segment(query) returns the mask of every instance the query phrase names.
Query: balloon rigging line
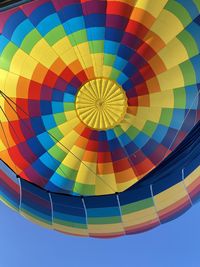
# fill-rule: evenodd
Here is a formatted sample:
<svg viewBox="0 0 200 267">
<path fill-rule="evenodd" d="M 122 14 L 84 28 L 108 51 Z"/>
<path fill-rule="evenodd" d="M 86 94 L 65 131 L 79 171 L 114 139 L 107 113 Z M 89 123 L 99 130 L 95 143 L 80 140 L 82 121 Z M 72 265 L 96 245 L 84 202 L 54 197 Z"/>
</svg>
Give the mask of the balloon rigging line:
<svg viewBox="0 0 200 267">
<path fill-rule="evenodd" d="M 61 142 L 52 134 L 48 132 L 49 135 L 65 149 L 70 153 L 78 160 L 91 172 L 98 178 L 107 186 L 114 192 L 117 192 L 108 184 L 99 176 L 91 169 L 80 159 L 72 152 Z M 25 114 L 29 117 L 29 114 L 27 113 L 18 105 L 9 97 L 3 92 L 1 90 L 0 93 L 4 98 L 9 105 L 18 116 L 20 116 L 19 115 L 16 110 L 12 107 L 8 101 L 8 99 L 16 106 Z M 181 128 L 185 121 L 191 109 L 197 98 L 200 93 L 200 89 L 193 102 L 188 110 L 180 128 Z M 128 159 L 132 167 L 133 165 L 133 164 L 128 154 L 127 153 L 126 149 L 122 146 L 121 141 L 118 137 L 118 139 L 120 144 L 128 158 Z M 170 149 L 172 146 L 174 141 L 178 135 L 179 131 L 177 131 L 177 132 L 171 143 L 164 156 L 165 157 L 167 153 Z M 5 116 L 8 121 L 9 121 L 9 119 L 1 107 L 1 109 Z M 18 137 L 16 132 L 12 125 L 12 128 L 16 136 Z M 30 129 L 26 124 L 26 129 L 27 127 L 29 131 L 32 131 L 32 129 Z M 65 177 L 65 174 L 61 168 L 59 165 L 59 167 L 60 169 L 64 175 Z M 135 152 L 134 155 L 136 158 Z M 23 122 L 24 124 L 24 121 Z M 7 138 L 6 139 L 7 141 Z"/>
<path fill-rule="evenodd" d="M 114 192 L 117 192 L 108 184 L 99 176 L 83 162 L 72 152 L 64 145 L 54 136 L 52 134 L 48 132 L 49 135 L 54 139 L 61 145 L 70 153 L 78 160 L 91 172 L 98 178 L 107 186 L 111 188 L 110 189 Z M 19 107 L 20 110 L 29 117 L 29 115 L 20 107 L 13 101 L 4 93 L 1 91 L 0 90 L 0 94 L 2 94 L 6 101 L 15 113 L 20 117 L 19 115 L 10 104 L 6 98 L 7 98 L 14 104 L 18 107 Z M 28 130 L 31 131 L 32 131 L 29 126 L 25 125 Z M 61 170 L 64 176 L 65 176 L 65 174 L 61 168 L 60 165 L 59 167 Z M 8 121 L 9 121 L 9 120 L 6 115 L 5 115 Z M 25 122 L 22 119 L 23 123 Z M 15 133 L 17 136 L 16 132 Z"/>
<path fill-rule="evenodd" d="M 123 231 L 123 234 L 126 235 L 126 231 L 125 230 L 126 226 L 123 218 L 123 214 L 120 201 L 119 196 L 120 195 L 116 194 L 117 204 L 118 202 L 119 211 L 121 218 L 121 223 Z"/>
<path fill-rule="evenodd" d="M 111 188 L 110 189 L 114 192 L 117 192 L 108 184 L 99 176 L 83 162 L 72 152 L 64 145 L 55 137 L 50 133 L 48 132 L 49 135 L 54 139 L 70 153 L 78 160 L 91 172 L 98 178 L 107 186 Z M 4 97 L 5 96 L 13 103 L 18 107 L 19 107 L 21 111 L 27 115 L 29 118 L 29 115 L 20 107 L 14 103 L 15 102 L 11 100 L 8 96 L 3 93 Z M 20 115 L 13 109 L 13 108 L 7 100 L 5 99 L 9 105 L 18 116 Z M 63 170 L 62 170 L 60 166 L 59 167 L 63 174 L 65 177 L 65 174 Z M 33 131 L 26 125 L 25 125 L 28 130 L 31 131 Z M 9 120 L 5 114 L 4 112 L 4 114 L 6 117 L 8 121 L 9 121 Z M 17 137 L 17 133 L 15 131 L 15 133 Z M 24 121 L 23 122 L 24 124 Z"/>
<path fill-rule="evenodd" d="M 152 200 L 154 205 L 154 209 L 158 220 L 159 222 L 160 225 L 161 223 L 161 221 L 159 215 L 159 211 L 157 207 L 153 192 L 153 188 L 152 185 L 154 184 L 150 184 L 150 189 Z"/>
<path fill-rule="evenodd" d="M 7 136 L 6 135 L 4 128 L 2 124 L 2 122 L 0 119 L 0 123 L 3 133 L 4 136 L 7 144 L 8 146 L 9 147 L 10 147 Z M 0 109 L 4 115 L 8 122 L 9 122 L 9 121 L 4 111 L 1 106 L 0 104 Z M 15 130 L 11 124 L 11 127 L 15 134 L 18 140 L 18 137 L 15 131 Z M 15 172 L 17 173 L 17 167 L 14 161 Z"/>
<path fill-rule="evenodd" d="M 183 186 L 186 192 L 187 192 L 188 198 L 190 202 L 191 206 L 193 206 L 193 203 L 189 193 L 187 187 L 185 183 L 185 177 L 186 179 L 185 175 L 184 168 L 182 169 L 182 173 L 181 177 L 182 175 L 182 180 Z"/>
<path fill-rule="evenodd" d="M 49 135 L 64 148 L 70 153 L 78 160 L 92 173 L 98 178 L 107 186 L 115 193 L 117 191 L 113 189 L 112 186 L 107 183 L 89 167 L 80 159 L 72 152 L 61 142 L 52 134 L 48 132 Z M 0 93 L 12 109 L 19 117 L 20 119 L 20 115 L 17 112 L 11 105 L 8 100 L 8 99 L 17 107 L 29 118 L 30 118 L 29 114 L 27 113 L 18 105 L 9 97 L 3 92 L 0 89 Z M 10 122 L 8 118 L 3 110 L 1 106 L 0 107 L 5 116 L 8 121 L 9 122 Z M 32 132 L 32 130 L 29 126 L 25 124 L 26 128 L 28 128 L 28 130 Z M 61 170 L 65 177 L 65 173 Z M 21 121 L 24 123 L 26 123 L 23 120 Z M 59 168 L 61 168 L 60 165 Z"/>
<path fill-rule="evenodd" d="M 9 122 L 9 119 L 6 114 L 1 105 L 0 108 L 8 122 Z M 11 127 L 15 134 L 18 139 L 19 142 L 20 140 L 12 124 Z"/>
<path fill-rule="evenodd" d="M 16 137 L 17 137 L 18 141 L 20 142 L 20 141 L 19 137 L 17 133 L 11 123 L 10 125 L 14 132 Z M 10 122 L 9 119 L 4 111 L 0 105 L 0 107 L 4 115 L 8 122 Z M 19 116 L 15 110 L 7 100 L 6 98 L 5 100 L 14 112 Z M 31 132 L 33 131 L 25 124 L 23 120 L 22 121 L 23 123 L 27 129 Z M 64 176 L 65 176 L 65 174 L 61 168 L 60 165 L 58 168 L 60 169 Z M 12 99 L 11 101 L 13 102 Z"/>
</svg>

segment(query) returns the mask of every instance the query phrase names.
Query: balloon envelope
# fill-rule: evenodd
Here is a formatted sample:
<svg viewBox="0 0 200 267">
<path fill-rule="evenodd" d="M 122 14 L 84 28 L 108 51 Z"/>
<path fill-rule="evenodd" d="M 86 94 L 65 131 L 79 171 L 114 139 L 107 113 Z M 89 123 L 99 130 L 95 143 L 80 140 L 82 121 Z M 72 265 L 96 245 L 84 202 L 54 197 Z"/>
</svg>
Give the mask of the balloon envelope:
<svg viewBox="0 0 200 267">
<path fill-rule="evenodd" d="M 200 62 L 199 50 L 200 16 L 200 6 L 196 0 L 189 4 L 182 0 L 142 1 L 132 1 L 43 0 L 22 1 L 16 6 L 4 6 L 0 13 L 0 126 L 0 170 L 1 200 L 24 216 L 42 225 L 66 233 L 83 236 L 111 237 L 145 231 L 178 216 L 193 204 L 198 197 L 200 178 L 199 138 L 200 102 L 199 92 Z"/>
</svg>

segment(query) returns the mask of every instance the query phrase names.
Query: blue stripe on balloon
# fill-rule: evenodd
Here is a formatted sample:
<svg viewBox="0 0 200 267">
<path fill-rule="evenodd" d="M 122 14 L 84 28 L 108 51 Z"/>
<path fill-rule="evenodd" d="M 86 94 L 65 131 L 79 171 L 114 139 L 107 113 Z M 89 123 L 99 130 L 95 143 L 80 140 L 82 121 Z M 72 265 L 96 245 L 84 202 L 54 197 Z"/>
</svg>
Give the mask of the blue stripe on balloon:
<svg viewBox="0 0 200 267">
<path fill-rule="evenodd" d="M 127 62 L 127 61 L 122 58 L 117 56 L 113 65 L 113 67 L 119 70 L 121 70 L 126 66 Z"/>
<path fill-rule="evenodd" d="M 61 22 L 63 23 L 72 18 L 79 17 L 83 15 L 82 12 L 82 6 L 79 4 L 72 4 L 74 5 L 67 6 L 62 9 L 59 11 L 58 12 Z"/>
<path fill-rule="evenodd" d="M 171 128 L 169 126 L 167 133 L 162 142 L 162 146 L 163 145 L 167 148 L 168 148 L 172 146 L 172 141 L 175 140 L 175 139 L 177 135 L 177 129 Z"/>
<path fill-rule="evenodd" d="M 29 19 L 31 21 L 36 28 L 38 24 L 44 19 L 55 12 L 55 10 L 51 3 L 49 2 L 46 3 L 42 5 L 37 8 L 30 14 Z"/>
<path fill-rule="evenodd" d="M 76 207 L 77 208 L 80 210 L 84 210 L 83 203 L 81 199 L 82 198 L 73 197 L 75 196 L 64 195 L 52 194 L 52 200 L 56 209 L 56 210 L 63 211 L 61 210 L 65 211 L 66 208 L 70 207 L 74 209 L 74 211 Z"/>
<path fill-rule="evenodd" d="M 45 153 L 40 157 L 40 161 L 45 165 L 48 164 L 48 168 L 54 171 L 57 171 L 55 170 L 59 167 L 60 163 L 60 162 L 53 157 L 47 152 Z"/>
<path fill-rule="evenodd" d="M 180 182 L 182 182 L 182 173 L 180 171 L 176 171 L 176 169 L 174 169 L 173 172 L 173 180 L 171 176 L 172 175 L 169 175 L 165 177 L 163 177 L 163 179 L 157 181 L 157 182 L 152 184 L 152 188 L 154 195 L 154 196 L 160 193 L 165 190 L 166 190 L 176 184 Z"/>
<path fill-rule="evenodd" d="M 49 101 L 45 101 L 41 100 L 40 102 L 40 106 L 41 114 L 43 115 L 48 114 L 52 114 L 52 103 Z"/>
<path fill-rule="evenodd" d="M 116 56 L 118 50 L 119 44 L 117 42 L 105 40 L 104 43 L 104 53 L 107 54 L 112 54 Z"/>
<path fill-rule="evenodd" d="M 105 39 L 108 40 L 118 42 L 120 42 L 122 38 L 124 33 L 123 30 L 120 30 L 112 28 L 106 28 L 105 33 Z M 118 45 L 119 47 L 119 44 Z"/>
<path fill-rule="evenodd" d="M 131 155 L 135 153 L 138 149 L 138 148 L 134 142 L 135 141 L 131 141 L 130 143 L 125 146 L 126 152 L 127 150 L 128 155 Z"/>
<path fill-rule="evenodd" d="M 134 87 L 133 82 L 134 81 L 128 80 L 127 80 L 122 86 L 125 91 L 127 91 L 133 89 L 133 85 Z"/>
<path fill-rule="evenodd" d="M 121 145 L 118 139 L 116 137 L 115 139 L 109 140 L 109 147 L 111 152 L 115 151 L 116 149 L 121 148 Z"/>
<path fill-rule="evenodd" d="M 176 1 L 181 4 L 187 11 L 190 15 L 193 20 L 199 13 L 198 7 L 197 6 L 194 2 L 194 1 L 178 0 Z"/>
<path fill-rule="evenodd" d="M 16 27 L 23 22 L 26 18 L 25 14 L 21 11 L 19 11 L 15 13 L 11 16 L 9 18 L 5 24 L 3 30 L 3 35 L 9 39 L 11 39 L 12 36 L 14 31 L 15 31 Z"/>
<path fill-rule="evenodd" d="M 162 141 L 166 134 L 168 130 L 168 127 L 167 127 L 163 125 L 159 124 L 156 129 L 152 136 L 152 137 L 156 142 L 161 143 L 162 143 Z"/>
<path fill-rule="evenodd" d="M 57 15 L 55 14 L 53 14 L 47 17 L 43 20 L 37 25 L 37 29 L 40 33 L 43 37 L 44 36 L 48 33 L 53 29 L 60 25 L 60 22 Z"/>
<path fill-rule="evenodd" d="M 121 57 L 122 58 L 126 59 L 127 61 L 132 57 L 135 52 L 130 48 L 122 44 L 121 43 L 117 52 L 117 55 Z"/>
<path fill-rule="evenodd" d="M 39 155 L 40 155 L 46 152 L 46 150 L 42 145 L 37 138 L 38 137 L 34 137 L 32 138 L 27 140 L 27 142 L 33 153 L 38 156 Z"/>
<path fill-rule="evenodd" d="M 200 89 L 198 89 L 197 85 L 190 85 L 192 86 L 188 86 L 185 88 L 186 96 L 186 107 L 184 108 L 189 109 L 192 107 L 192 106 L 194 102 L 194 99 L 197 98 L 198 93 L 200 90 Z"/>
<path fill-rule="evenodd" d="M 125 133 L 124 133 L 120 135 L 119 138 L 124 147 L 130 143 L 131 141 L 131 140 L 127 134 Z"/>
<path fill-rule="evenodd" d="M 83 17 L 76 17 L 66 21 L 63 25 L 65 30 L 67 34 L 69 34 L 79 31 L 83 29 L 85 30 L 85 26 L 84 19 Z"/>
<path fill-rule="evenodd" d="M 39 134 L 45 132 L 46 130 L 42 121 L 40 117 L 32 117 L 31 120 L 31 126 L 36 133 Z"/>
<path fill-rule="evenodd" d="M 199 66 L 200 62 L 200 55 L 198 55 L 190 59 L 191 64 L 192 63 L 194 71 L 196 75 L 196 83 L 198 83 L 199 85 L 200 81 L 200 70 Z"/>
<path fill-rule="evenodd" d="M 18 24 L 20 25 L 16 27 L 15 31 L 14 31 L 12 36 L 11 41 L 17 45 L 19 47 L 20 47 L 24 39 L 34 28 L 32 24 L 27 20 L 25 20 L 20 24 Z"/>
<path fill-rule="evenodd" d="M 122 71 L 117 79 L 118 84 L 121 85 L 125 83 L 128 79 L 128 78 Z"/>
<path fill-rule="evenodd" d="M 104 41 L 105 32 L 105 28 L 103 27 L 93 27 L 91 28 L 87 28 L 87 35 L 88 41 L 100 40 Z"/>
<path fill-rule="evenodd" d="M 49 114 L 51 115 L 46 115 L 42 116 L 42 120 L 46 130 L 49 130 L 57 126 L 57 125 L 54 119 L 53 114 Z"/>
<path fill-rule="evenodd" d="M 42 160 L 41 162 L 39 158 L 34 162 L 32 164 L 32 168 L 47 180 L 53 175 L 54 171 L 50 169 L 44 164 L 43 164 Z"/>
<path fill-rule="evenodd" d="M 75 96 L 70 94 L 66 94 L 68 93 L 64 94 L 64 102 L 70 103 L 68 102 L 72 103 L 75 102 Z"/>
<path fill-rule="evenodd" d="M 91 208 L 87 209 L 87 215 L 90 217 L 97 217 L 95 218 L 101 217 L 105 217 L 120 216 L 120 211 L 118 207 L 118 206 L 116 207 L 109 207 L 94 209 L 96 208 Z"/>
<path fill-rule="evenodd" d="M 133 75 L 134 74 L 138 72 L 138 70 L 133 64 L 129 63 L 127 63 L 127 64 L 123 70 L 123 71 L 128 77 L 132 77 Z"/>
<path fill-rule="evenodd" d="M 194 39 L 195 43 L 195 44 L 198 48 L 200 52 L 200 33 L 199 35 L 200 29 L 200 21 L 199 19 L 199 24 L 197 20 L 196 22 L 198 23 L 193 22 L 187 27 L 186 26 L 185 31 L 187 31 L 192 35 L 190 36 Z M 200 16 L 198 17 L 200 18 Z"/>
<path fill-rule="evenodd" d="M 21 212 L 27 213 L 26 212 L 26 211 L 30 214 L 32 214 L 34 218 L 35 217 L 39 217 L 37 218 L 41 221 L 45 220 L 43 221 L 51 222 L 52 218 L 50 211 L 45 206 L 43 209 L 42 207 L 38 205 L 36 208 L 35 204 L 35 202 L 33 206 L 30 205 L 33 203 L 29 202 L 31 201 L 27 202 L 27 199 L 22 199 L 21 206 Z M 23 198 L 23 193 L 22 196 Z M 49 213 L 47 212 L 49 211 Z"/>
<path fill-rule="evenodd" d="M 74 185 L 74 181 L 73 181 L 69 179 L 65 176 L 65 177 L 62 176 L 57 173 L 54 172 L 51 177 L 50 180 L 52 184 L 49 188 L 49 182 L 45 187 L 48 191 L 48 189 L 52 189 L 52 185 L 55 183 L 56 186 L 62 189 L 73 190 Z M 61 168 L 62 170 L 62 167 Z"/>
<path fill-rule="evenodd" d="M 54 91 L 53 89 L 52 100 L 54 101 L 58 101 L 63 102 L 64 97 L 63 92 L 59 91 L 55 89 Z"/>
<path fill-rule="evenodd" d="M 86 224 L 85 214 L 83 214 L 84 209 L 82 212 L 81 210 L 81 214 L 78 214 L 78 212 L 75 212 L 75 215 L 78 215 L 76 216 L 71 215 L 64 210 L 63 213 L 60 213 L 54 210 L 54 221 L 55 223 L 57 218 L 58 219 L 60 224 L 60 221 L 64 221 L 66 225 L 68 221 L 69 222 L 82 224 Z M 78 216 L 79 215 L 81 216 Z"/>
<path fill-rule="evenodd" d="M 44 148 L 45 150 L 49 150 L 55 143 L 54 139 L 52 138 L 51 137 L 48 133 L 49 132 L 45 132 L 43 133 L 38 135 L 37 137 L 39 141 Z"/>
<path fill-rule="evenodd" d="M 111 129 L 110 129 L 106 131 L 107 139 L 109 141 L 115 138 L 116 137 L 114 131 Z"/>
<path fill-rule="evenodd" d="M 97 209 L 100 208 L 106 208 L 115 207 L 117 206 L 118 208 L 118 202 L 115 194 L 111 195 L 102 195 L 101 197 L 97 196 L 88 197 L 84 197 L 84 200 L 87 210 L 93 208 Z"/>
<path fill-rule="evenodd" d="M 98 134 L 98 140 L 101 141 L 107 141 L 107 139 L 106 132 L 104 131 L 99 131 Z"/>
<path fill-rule="evenodd" d="M 141 148 L 148 142 L 149 138 L 149 136 L 148 136 L 142 132 L 141 132 L 135 137 L 134 141 L 137 146 L 137 147 Z"/>
<path fill-rule="evenodd" d="M 103 27 L 105 26 L 106 14 L 92 14 L 88 15 L 84 17 L 85 19 L 85 24 L 86 28 L 95 27 Z"/>
<path fill-rule="evenodd" d="M 139 184 L 134 189 L 132 186 L 132 188 L 125 191 L 119 194 L 119 198 L 121 206 L 125 206 L 125 205 L 133 203 L 144 200 L 152 198 L 152 194 L 151 193 L 150 188 L 149 186 L 141 187 L 140 189 Z"/>
<path fill-rule="evenodd" d="M 52 106 L 52 110 L 53 114 L 58 113 L 62 113 L 64 110 L 64 104 L 61 102 L 57 102 L 53 101 L 51 104 Z"/>
<path fill-rule="evenodd" d="M 184 120 L 185 116 L 185 109 L 173 109 L 173 114 L 172 119 L 170 123 L 170 127 L 174 128 L 175 129 L 179 129 L 181 126 Z"/>
<path fill-rule="evenodd" d="M 155 140 L 151 139 L 149 139 L 147 143 L 143 146 L 141 150 L 142 150 L 142 152 L 146 155 L 144 156 L 149 157 L 152 162 L 153 162 L 154 159 L 150 156 L 153 152 L 154 153 L 159 146 L 159 145 Z M 157 163 L 156 161 L 155 163 Z"/>
<path fill-rule="evenodd" d="M 3 51 L 9 42 L 9 40 L 2 35 L 0 35 L 0 53 L 1 55 Z"/>
<path fill-rule="evenodd" d="M 74 95 L 76 95 L 77 91 L 77 90 L 78 89 L 73 86 L 69 84 L 67 84 L 67 89 L 66 87 L 67 93 Z"/>
</svg>

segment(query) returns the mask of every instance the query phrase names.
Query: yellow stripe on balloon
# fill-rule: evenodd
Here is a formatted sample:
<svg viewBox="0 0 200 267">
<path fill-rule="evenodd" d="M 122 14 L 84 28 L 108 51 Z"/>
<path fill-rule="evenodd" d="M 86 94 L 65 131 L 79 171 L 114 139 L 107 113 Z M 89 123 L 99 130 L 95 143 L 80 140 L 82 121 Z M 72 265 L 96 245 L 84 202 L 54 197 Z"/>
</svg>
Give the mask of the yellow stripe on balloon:
<svg viewBox="0 0 200 267">
<path fill-rule="evenodd" d="M 166 47 L 161 50 L 158 54 L 159 57 L 161 58 L 165 65 L 167 69 L 169 69 L 187 60 L 189 57 L 188 53 L 185 47 L 183 44 L 181 44 L 183 43 L 176 38 L 169 43 L 168 43 Z M 149 62 L 150 66 L 151 64 L 151 59 Z"/>
<path fill-rule="evenodd" d="M 160 15 L 155 22 L 151 28 L 151 31 L 157 34 L 166 44 L 170 41 L 180 32 L 184 29 L 184 27 L 178 18 L 172 13 L 166 10 L 163 10 Z"/>
<path fill-rule="evenodd" d="M 140 8 L 148 12 L 155 18 L 157 18 L 162 10 L 163 10 L 164 6 L 167 4 L 168 0 L 151 1 L 147 0 L 143 0 L 141 1 L 137 1 L 135 7 Z"/>
<path fill-rule="evenodd" d="M 58 57 L 58 56 L 54 51 L 48 44 L 44 39 L 42 39 L 37 43 L 36 43 L 32 50 L 30 54 L 30 56 L 37 60 L 39 63 L 43 64 L 46 68 L 50 68 L 53 63 L 55 62 Z"/>
</svg>

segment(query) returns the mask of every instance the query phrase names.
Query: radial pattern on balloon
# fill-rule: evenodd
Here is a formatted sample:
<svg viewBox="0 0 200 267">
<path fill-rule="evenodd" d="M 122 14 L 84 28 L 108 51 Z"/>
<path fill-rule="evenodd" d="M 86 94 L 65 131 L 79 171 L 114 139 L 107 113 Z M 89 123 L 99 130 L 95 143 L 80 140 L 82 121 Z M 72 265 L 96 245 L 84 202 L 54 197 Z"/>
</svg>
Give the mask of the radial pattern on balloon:
<svg viewBox="0 0 200 267">
<path fill-rule="evenodd" d="M 199 106 L 200 58 L 199 54 L 200 44 L 199 35 L 200 25 L 198 1 L 149 1 L 77 1 L 38 0 L 0 14 L 0 101 L 1 105 L 0 116 L 1 121 L 0 136 L 0 158 L 22 178 L 49 191 L 77 195 L 101 195 L 124 191 L 142 178 L 161 163 L 181 142 L 191 130 L 200 118 Z"/>
</svg>

